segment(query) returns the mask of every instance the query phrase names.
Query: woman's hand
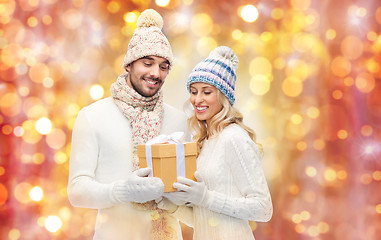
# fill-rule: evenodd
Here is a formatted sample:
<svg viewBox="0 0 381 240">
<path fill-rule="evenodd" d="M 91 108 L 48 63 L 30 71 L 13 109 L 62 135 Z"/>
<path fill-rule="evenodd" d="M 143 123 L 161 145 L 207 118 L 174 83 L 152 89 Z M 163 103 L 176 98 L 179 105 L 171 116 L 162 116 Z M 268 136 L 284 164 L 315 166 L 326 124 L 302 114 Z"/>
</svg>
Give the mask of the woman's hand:
<svg viewBox="0 0 381 240">
<path fill-rule="evenodd" d="M 160 197 L 160 198 L 155 200 L 155 201 L 157 204 L 158 208 L 165 210 L 166 210 L 170 213 L 174 213 L 177 209 L 178 207 L 179 206 L 175 204 L 171 202 L 171 201 L 164 197 Z"/>
<path fill-rule="evenodd" d="M 207 188 L 205 184 L 198 173 L 199 172 L 195 172 L 195 176 L 198 182 L 192 180 L 187 178 L 182 177 L 178 177 L 178 182 L 174 183 L 173 187 L 178 189 L 180 191 L 172 193 L 170 194 L 172 194 L 179 200 L 196 205 L 204 207 L 208 207 L 209 206 L 209 202 L 211 198 L 211 193 Z"/>
</svg>

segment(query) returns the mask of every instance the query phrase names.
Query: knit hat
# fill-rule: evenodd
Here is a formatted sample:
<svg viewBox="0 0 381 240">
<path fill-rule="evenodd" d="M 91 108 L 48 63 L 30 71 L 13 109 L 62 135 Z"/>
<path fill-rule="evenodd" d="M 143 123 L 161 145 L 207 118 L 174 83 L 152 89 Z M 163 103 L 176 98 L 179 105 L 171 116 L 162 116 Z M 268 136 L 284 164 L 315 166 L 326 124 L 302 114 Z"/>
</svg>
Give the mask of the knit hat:
<svg viewBox="0 0 381 240">
<path fill-rule="evenodd" d="M 173 61 L 173 56 L 170 44 L 169 42 L 161 30 L 163 26 L 163 19 L 159 13 L 152 9 L 148 9 L 143 11 L 137 21 L 137 26 L 129 43 L 127 52 L 124 59 L 123 67 L 126 68 L 126 66 L 134 61 L 143 57 L 152 55 L 162 57 L 168 60 L 171 66 Z"/>
<path fill-rule="evenodd" d="M 206 59 L 199 63 L 192 71 L 188 79 L 187 84 L 187 88 L 190 93 L 190 85 L 196 82 L 201 82 L 209 84 L 214 86 L 222 92 L 226 96 L 232 106 L 235 101 L 236 75 L 235 71 L 238 66 L 238 59 L 233 50 L 225 46 L 220 46 L 213 50 Z"/>
</svg>

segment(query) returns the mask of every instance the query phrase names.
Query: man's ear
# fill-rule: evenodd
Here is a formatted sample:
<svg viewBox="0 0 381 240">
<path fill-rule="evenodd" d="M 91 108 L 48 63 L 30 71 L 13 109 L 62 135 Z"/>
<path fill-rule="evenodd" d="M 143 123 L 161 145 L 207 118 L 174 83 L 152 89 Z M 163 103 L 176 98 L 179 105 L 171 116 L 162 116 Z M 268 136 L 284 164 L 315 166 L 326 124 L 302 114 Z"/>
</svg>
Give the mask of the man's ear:
<svg viewBox="0 0 381 240">
<path fill-rule="evenodd" d="M 126 65 L 125 69 L 127 73 L 128 72 L 129 74 L 131 67 L 131 63 L 127 65 Z"/>
</svg>

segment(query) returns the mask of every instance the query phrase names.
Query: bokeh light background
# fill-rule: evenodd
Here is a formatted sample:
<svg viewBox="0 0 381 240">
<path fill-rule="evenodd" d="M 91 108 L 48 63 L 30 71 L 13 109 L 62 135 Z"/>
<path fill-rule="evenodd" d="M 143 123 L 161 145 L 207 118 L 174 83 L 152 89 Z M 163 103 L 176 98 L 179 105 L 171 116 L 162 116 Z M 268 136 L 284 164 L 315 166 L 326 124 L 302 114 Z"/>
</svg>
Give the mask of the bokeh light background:
<svg viewBox="0 0 381 240">
<path fill-rule="evenodd" d="M 185 87 L 185 81 L 192 68 L 219 44 L 233 48 L 241 61 L 238 69 L 237 106 L 245 115 L 245 122 L 255 130 L 265 149 L 264 167 L 274 202 L 274 216 L 269 223 L 250 223 L 257 239 L 306 239 L 317 240 L 330 239 L 371 240 L 381 238 L 381 17 L 381 2 L 377 0 L 240 0 L 134 0 L 130 1 L 80 0 L 65 1 L 51 0 L 0 0 L 0 239 L 87 239 L 92 235 L 96 211 L 72 207 L 68 201 L 66 192 L 72 128 L 78 111 L 95 100 L 110 96 L 109 87 L 123 71 L 121 64 L 140 12 L 147 8 L 155 8 L 164 18 L 164 31 L 172 45 L 176 61 L 164 87 L 166 101 L 180 109 L 188 96 Z M 184 239 L 191 239 L 191 229 L 184 227 Z"/>
</svg>

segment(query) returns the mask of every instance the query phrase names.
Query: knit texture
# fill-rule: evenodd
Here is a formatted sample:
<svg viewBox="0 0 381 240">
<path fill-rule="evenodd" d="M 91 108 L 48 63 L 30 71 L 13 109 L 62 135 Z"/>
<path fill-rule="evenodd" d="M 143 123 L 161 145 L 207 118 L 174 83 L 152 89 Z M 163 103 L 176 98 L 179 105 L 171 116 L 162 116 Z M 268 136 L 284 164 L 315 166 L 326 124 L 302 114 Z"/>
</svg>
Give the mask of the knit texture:
<svg viewBox="0 0 381 240">
<path fill-rule="evenodd" d="M 129 203 L 121 204 L 113 198 L 112 190 L 114 185 L 117 181 L 126 180 L 133 174 L 132 163 L 132 127 L 128 120 L 117 107 L 111 96 L 94 102 L 80 110 L 73 129 L 68 188 L 68 196 L 72 205 L 76 207 L 97 209 L 97 224 L 95 225 L 94 240 L 110 239 L 114 240 L 137 239 L 145 240 L 152 239 L 149 235 L 153 226 L 152 219 L 159 219 L 156 211 L 140 211 Z M 164 112 L 160 134 L 169 134 L 180 131 L 187 133 L 186 140 L 191 140 L 187 132 L 186 117 L 184 113 L 165 103 L 163 104 Z M 164 232 L 176 232 L 177 240 L 182 239 L 180 226 L 176 218 L 170 215 L 166 215 Z"/>
<path fill-rule="evenodd" d="M 130 122 L 132 127 L 132 135 L 133 153 L 134 157 L 133 162 L 134 169 L 139 169 L 139 160 L 137 156 L 137 144 L 144 144 L 149 140 L 160 134 L 160 131 L 163 114 L 163 97 L 161 89 L 153 97 L 144 97 L 128 86 L 126 80 L 128 73 L 124 73 L 119 76 L 116 82 L 111 85 L 110 91 L 114 101 L 120 110 Z"/>
<path fill-rule="evenodd" d="M 127 85 L 126 79 L 128 72 L 119 76 L 116 82 L 112 84 L 110 91 L 114 101 L 119 109 L 130 122 L 132 129 L 133 161 L 133 169 L 139 169 L 139 160 L 137 156 L 137 144 L 144 144 L 149 140 L 158 135 L 160 132 L 163 115 L 163 97 L 161 89 L 153 97 L 143 97 Z M 157 240 L 166 239 L 174 239 L 175 234 L 166 223 L 167 213 L 157 207 L 156 201 L 150 201 L 145 203 L 131 203 L 137 208 L 141 210 L 147 210 L 151 212 L 152 228 L 151 235 L 151 239 Z"/>
<path fill-rule="evenodd" d="M 127 203 L 131 202 L 142 203 L 147 202 L 147 200 L 153 200 L 157 199 L 161 197 L 164 191 L 164 184 L 159 178 L 155 177 L 145 177 L 150 173 L 150 169 L 146 168 L 142 168 L 135 171 L 128 176 L 127 180 L 122 180 L 115 182 L 113 189 L 113 194 L 117 200 L 121 203 Z"/>
<path fill-rule="evenodd" d="M 235 124 L 231 124 L 225 128 L 218 137 L 210 139 L 204 142 L 199 156 L 197 160 L 197 171 L 201 176 L 206 185 L 211 192 L 211 199 L 210 203 L 207 207 L 193 206 L 193 211 L 190 211 L 184 207 L 179 208 L 174 214 L 178 218 L 194 228 L 193 240 L 233 240 L 237 239 L 244 240 L 254 240 L 253 234 L 250 228 L 248 220 L 255 221 L 268 221 L 272 215 L 272 206 L 270 193 L 266 181 L 262 166 L 261 157 L 262 155 L 256 145 L 250 138 L 245 130 Z"/>
<path fill-rule="evenodd" d="M 127 52 L 124 59 L 123 67 L 125 68 L 129 64 L 140 58 L 151 55 L 156 56 L 162 57 L 168 60 L 171 66 L 173 62 L 173 56 L 170 44 L 165 36 L 162 31 L 163 23 L 163 19 L 159 13 L 152 9 L 148 9 L 143 11 L 138 19 L 137 23 L 137 27 L 129 43 Z"/>
<path fill-rule="evenodd" d="M 188 91 L 190 91 L 190 85 L 196 82 L 203 82 L 214 86 L 218 89 L 228 98 L 229 102 L 233 105 L 235 101 L 236 77 L 236 70 L 238 66 L 238 59 L 234 52 L 229 48 L 225 46 L 220 46 L 213 50 L 206 59 L 199 63 L 192 71 L 189 77 L 188 76 L 187 87 Z"/>
</svg>

